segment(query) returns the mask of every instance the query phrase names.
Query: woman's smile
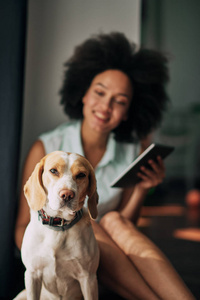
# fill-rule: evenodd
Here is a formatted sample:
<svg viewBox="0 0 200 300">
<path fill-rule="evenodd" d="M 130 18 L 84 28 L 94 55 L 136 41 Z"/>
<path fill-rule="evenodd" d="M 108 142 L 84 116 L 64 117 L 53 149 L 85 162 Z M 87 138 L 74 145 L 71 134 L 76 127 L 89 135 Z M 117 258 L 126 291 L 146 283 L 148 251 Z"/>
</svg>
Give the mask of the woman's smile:
<svg viewBox="0 0 200 300">
<path fill-rule="evenodd" d="M 93 112 L 95 116 L 96 118 L 97 116 L 97 119 L 101 120 L 99 121 L 104 121 L 105 122 L 109 121 L 109 117 L 108 114 L 96 111 L 93 111 Z"/>
</svg>

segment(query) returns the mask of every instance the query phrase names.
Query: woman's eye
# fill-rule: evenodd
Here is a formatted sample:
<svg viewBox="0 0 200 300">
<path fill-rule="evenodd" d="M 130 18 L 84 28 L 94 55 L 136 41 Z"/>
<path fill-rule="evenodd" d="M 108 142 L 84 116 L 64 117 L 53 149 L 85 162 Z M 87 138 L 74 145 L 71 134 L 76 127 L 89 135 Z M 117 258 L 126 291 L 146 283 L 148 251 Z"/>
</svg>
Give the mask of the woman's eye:
<svg viewBox="0 0 200 300">
<path fill-rule="evenodd" d="M 53 169 L 50 170 L 51 173 L 55 175 L 58 175 L 59 174 L 57 170 L 53 168 Z"/>
<path fill-rule="evenodd" d="M 126 102 L 122 100 L 116 99 L 115 98 L 115 103 L 117 103 L 117 104 L 125 106 L 126 104 Z"/>
<path fill-rule="evenodd" d="M 80 179 L 86 177 L 86 174 L 81 172 L 82 173 L 80 173 L 76 175 L 76 179 Z"/>
<path fill-rule="evenodd" d="M 115 99 L 115 103 L 121 105 L 126 106 L 127 102 L 123 100 L 117 99 Z"/>
<path fill-rule="evenodd" d="M 104 96 L 104 92 L 96 90 L 95 89 L 95 93 L 99 96 Z"/>
</svg>

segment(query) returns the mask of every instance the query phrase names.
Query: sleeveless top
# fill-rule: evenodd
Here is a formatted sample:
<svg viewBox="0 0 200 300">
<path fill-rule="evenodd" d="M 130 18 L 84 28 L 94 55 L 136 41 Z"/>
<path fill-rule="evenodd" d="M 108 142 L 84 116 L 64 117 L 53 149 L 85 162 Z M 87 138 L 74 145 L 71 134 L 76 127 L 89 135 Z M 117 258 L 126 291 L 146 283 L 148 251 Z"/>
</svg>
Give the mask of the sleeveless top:
<svg viewBox="0 0 200 300">
<path fill-rule="evenodd" d="M 111 188 L 110 184 L 133 160 L 138 154 L 138 144 L 121 143 L 117 142 L 114 138 L 111 132 L 108 142 L 106 151 L 104 155 L 99 163 L 95 169 L 95 173 L 97 182 L 97 190 L 99 195 L 98 214 L 98 220 L 106 213 L 112 210 L 116 210 L 120 202 L 123 189 L 121 188 Z M 81 140 L 81 120 L 75 121 L 70 121 L 62 124 L 53 130 L 46 133 L 41 134 L 39 138 L 43 143 L 45 150 L 46 154 L 58 150 L 77 153 L 84 156 L 84 153 Z"/>
</svg>

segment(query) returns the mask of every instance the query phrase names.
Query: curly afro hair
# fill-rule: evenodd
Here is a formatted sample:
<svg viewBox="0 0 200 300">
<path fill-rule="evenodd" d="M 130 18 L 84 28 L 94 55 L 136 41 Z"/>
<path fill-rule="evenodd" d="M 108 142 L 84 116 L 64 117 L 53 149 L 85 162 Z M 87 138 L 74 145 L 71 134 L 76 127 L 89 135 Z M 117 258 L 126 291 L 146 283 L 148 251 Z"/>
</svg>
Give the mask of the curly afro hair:
<svg viewBox="0 0 200 300">
<path fill-rule="evenodd" d="M 82 99 L 90 85 L 94 77 L 98 74 L 111 69 L 119 70 L 125 73 L 129 78 L 133 87 L 133 99 L 129 111 L 129 115 L 127 121 L 122 121 L 120 125 L 113 130 L 116 140 L 122 142 L 133 142 L 134 137 L 140 139 L 144 138 L 153 130 L 158 127 L 161 121 L 163 113 L 167 107 L 168 97 L 166 91 L 165 86 L 169 79 L 167 66 L 168 60 L 163 54 L 153 50 L 141 49 L 137 52 L 135 44 L 130 42 L 122 33 L 115 32 L 108 34 L 100 34 L 90 38 L 74 49 L 74 54 L 65 64 L 65 71 L 64 82 L 60 92 L 61 98 L 61 103 L 64 107 L 65 112 L 71 119 L 79 119 L 83 118 L 82 109 L 83 108 Z"/>
</svg>

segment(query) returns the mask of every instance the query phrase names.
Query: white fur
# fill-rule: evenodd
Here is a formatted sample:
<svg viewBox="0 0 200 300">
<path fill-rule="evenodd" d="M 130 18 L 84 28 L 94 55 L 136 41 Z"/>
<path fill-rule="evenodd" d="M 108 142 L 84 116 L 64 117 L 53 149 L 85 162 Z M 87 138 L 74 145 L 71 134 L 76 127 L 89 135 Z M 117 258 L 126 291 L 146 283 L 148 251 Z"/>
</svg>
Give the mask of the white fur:
<svg viewBox="0 0 200 300">
<path fill-rule="evenodd" d="M 93 300 L 98 299 L 98 289 L 96 275 L 99 259 L 99 250 L 90 222 L 87 211 L 84 207 L 84 214 L 82 218 L 78 223 L 68 230 L 62 231 L 55 231 L 46 227 L 38 219 L 38 213 L 31 208 L 31 220 L 25 232 L 22 247 L 22 258 L 23 262 L 26 267 L 25 278 L 26 291 L 21 292 L 14 300 L 26 299 L 31 300 L 49 300 L 60 299 L 65 300 L 82 299 L 82 294 L 85 300 Z M 79 203 L 79 196 L 84 188 L 84 184 L 80 187 L 78 182 L 72 178 L 71 168 L 75 160 L 79 159 L 79 156 L 74 154 L 67 154 L 63 152 L 58 152 L 57 158 L 62 157 L 65 165 L 64 171 L 58 179 L 50 174 L 49 170 L 45 170 L 44 164 L 43 181 L 47 194 L 46 202 L 43 208 L 50 216 L 58 216 L 70 220 L 74 217 L 74 211 L 79 210 L 83 203 Z M 74 191 L 75 195 L 71 205 L 69 207 L 59 195 L 59 191 L 66 188 Z M 48 185 L 45 176 L 50 176 Z"/>
</svg>

